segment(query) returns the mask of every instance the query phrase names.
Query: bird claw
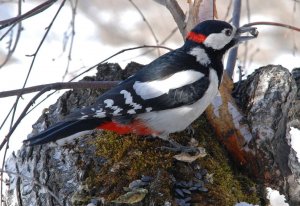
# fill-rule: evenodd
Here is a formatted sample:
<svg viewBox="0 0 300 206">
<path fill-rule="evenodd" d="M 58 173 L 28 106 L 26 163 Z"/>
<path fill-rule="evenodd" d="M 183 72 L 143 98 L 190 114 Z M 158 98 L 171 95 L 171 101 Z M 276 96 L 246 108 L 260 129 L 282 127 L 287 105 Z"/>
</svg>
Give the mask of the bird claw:
<svg viewBox="0 0 300 206">
<path fill-rule="evenodd" d="M 195 129 L 191 126 L 193 125 L 189 125 L 186 129 L 187 132 L 189 136 L 194 137 L 195 133 Z"/>
<path fill-rule="evenodd" d="M 191 146 L 184 146 L 173 140 L 169 140 L 169 142 L 171 145 L 171 147 L 163 146 L 162 145 L 161 149 L 164 150 L 175 152 L 188 153 L 192 153 L 194 154 L 199 152 L 199 149 L 197 147 Z"/>
</svg>

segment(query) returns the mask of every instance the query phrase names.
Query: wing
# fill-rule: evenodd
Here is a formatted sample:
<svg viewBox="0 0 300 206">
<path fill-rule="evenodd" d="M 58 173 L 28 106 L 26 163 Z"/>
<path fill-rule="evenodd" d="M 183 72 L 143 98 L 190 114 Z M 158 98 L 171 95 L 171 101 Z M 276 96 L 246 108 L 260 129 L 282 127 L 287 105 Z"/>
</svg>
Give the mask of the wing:
<svg viewBox="0 0 300 206">
<path fill-rule="evenodd" d="M 176 50 L 159 58 L 143 68 L 137 73 L 110 90 L 106 92 L 98 98 L 94 105 L 79 110 L 69 115 L 67 119 L 72 120 L 77 119 L 100 118 L 126 116 L 130 116 L 142 113 L 169 109 L 193 103 L 202 97 L 209 86 L 208 69 L 197 63 L 193 56 L 187 54 L 180 50 Z"/>
</svg>

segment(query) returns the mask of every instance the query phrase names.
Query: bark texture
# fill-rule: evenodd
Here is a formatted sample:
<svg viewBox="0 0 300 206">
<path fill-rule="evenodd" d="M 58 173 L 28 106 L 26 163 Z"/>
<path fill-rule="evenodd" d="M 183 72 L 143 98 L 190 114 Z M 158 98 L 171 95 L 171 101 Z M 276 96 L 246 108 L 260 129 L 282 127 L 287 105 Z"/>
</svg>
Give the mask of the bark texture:
<svg viewBox="0 0 300 206">
<path fill-rule="evenodd" d="M 245 80 L 237 86 L 235 93 L 236 100 L 244 112 L 253 137 L 253 140 L 247 145 L 254 154 L 257 160 L 255 166 L 253 162 L 249 165 L 258 170 L 249 174 L 258 178 L 261 184 L 278 190 L 286 196 L 287 200 L 290 205 L 300 205 L 300 182 L 299 184 L 300 165 L 295 152 L 291 146 L 290 131 L 290 126 L 299 127 L 299 96 L 297 96 L 297 87 L 295 77 L 299 86 L 299 70 L 295 70 L 292 74 L 286 69 L 278 65 L 269 65 L 258 69 Z"/>
</svg>

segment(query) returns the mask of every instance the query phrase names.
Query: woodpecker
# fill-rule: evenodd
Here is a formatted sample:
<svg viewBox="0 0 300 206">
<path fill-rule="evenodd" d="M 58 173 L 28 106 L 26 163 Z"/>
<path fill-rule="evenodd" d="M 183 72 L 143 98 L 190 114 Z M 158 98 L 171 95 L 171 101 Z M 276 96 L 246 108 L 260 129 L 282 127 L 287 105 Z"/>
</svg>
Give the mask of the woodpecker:
<svg viewBox="0 0 300 206">
<path fill-rule="evenodd" d="M 172 142 L 169 137 L 170 133 L 178 132 L 184 130 L 195 120 L 201 115 L 217 94 L 222 79 L 223 69 L 223 65 L 222 60 L 225 52 L 242 41 L 250 40 L 256 37 L 258 33 L 255 27 L 244 27 L 236 28 L 228 23 L 223 21 L 213 20 L 208 20 L 199 24 L 188 33 L 184 45 L 177 49 L 163 55 L 142 68 L 135 74 L 101 95 L 93 105 L 78 110 L 70 114 L 61 122 L 55 124 L 39 134 L 24 141 L 26 145 L 38 145 L 57 141 L 76 134 L 96 129 L 116 131 L 119 134 L 135 133 L 139 135 L 151 135 Z M 251 35 L 240 35 L 247 32 Z"/>
</svg>

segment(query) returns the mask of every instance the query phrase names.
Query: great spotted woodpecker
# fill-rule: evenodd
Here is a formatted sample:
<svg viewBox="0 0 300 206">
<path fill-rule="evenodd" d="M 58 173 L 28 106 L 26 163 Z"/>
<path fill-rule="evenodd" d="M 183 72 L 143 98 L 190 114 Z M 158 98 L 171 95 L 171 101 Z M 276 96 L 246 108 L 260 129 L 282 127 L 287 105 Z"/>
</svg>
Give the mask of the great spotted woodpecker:
<svg viewBox="0 0 300 206">
<path fill-rule="evenodd" d="M 79 110 L 67 116 L 65 120 L 54 125 L 37 135 L 24 141 L 28 145 L 37 145 L 59 140 L 80 132 L 96 129 L 111 130 L 120 134 L 133 133 L 140 135 L 150 135 L 159 137 L 165 140 L 169 140 L 169 134 L 184 130 L 196 119 L 201 115 L 217 94 L 223 74 L 223 66 L 222 59 L 226 51 L 241 41 L 248 40 L 256 37 L 257 33 L 256 29 L 251 27 L 242 27 L 237 29 L 233 26 L 223 21 L 209 20 L 199 24 L 187 34 L 186 41 L 183 46 L 162 56 L 145 66 L 134 75 L 125 80 L 99 97 L 93 105 Z M 251 35 L 241 36 L 243 32 L 250 32 Z"/>
</svg>

